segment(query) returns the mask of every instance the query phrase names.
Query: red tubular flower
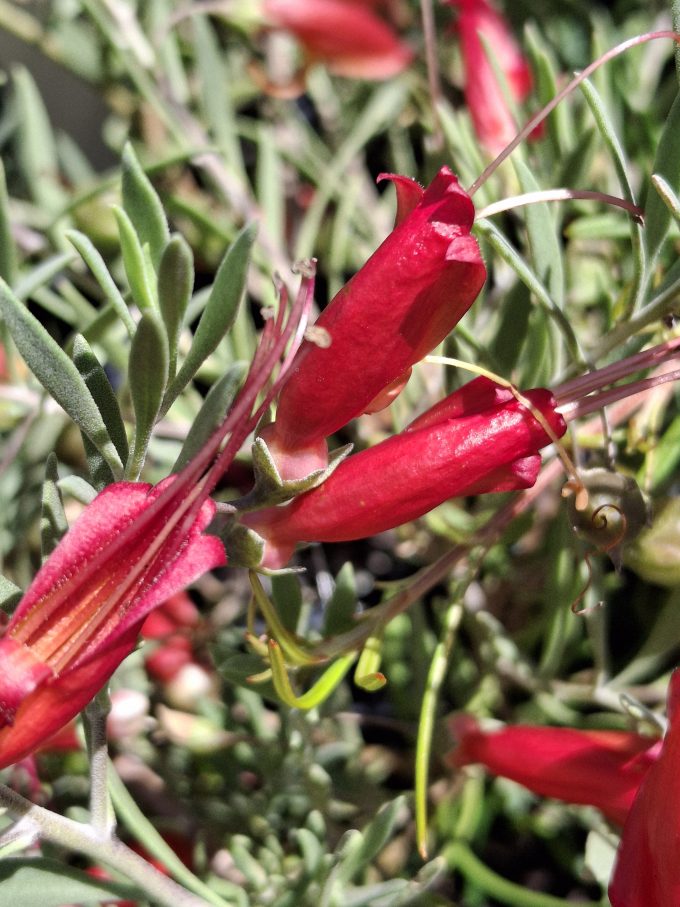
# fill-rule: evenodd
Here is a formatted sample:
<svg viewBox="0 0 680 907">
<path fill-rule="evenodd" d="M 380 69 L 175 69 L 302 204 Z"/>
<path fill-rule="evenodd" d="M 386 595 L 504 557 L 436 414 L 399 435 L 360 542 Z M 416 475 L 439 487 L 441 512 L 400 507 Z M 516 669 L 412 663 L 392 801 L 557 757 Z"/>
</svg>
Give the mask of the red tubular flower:
<svg viewBox="0 0 680 907">
<path fill-rule="evenodd" d="M 226 419 L 200 451 L 181 472 L 156 485 L 122 482 L 107 487 L 92 501 L 42 566 L 0 637 L 0 769 L 36 749 L 70 721 L 89 702 L 133 648 L 142 623 L 149 613 L 205 572 L 226 562 L 224 547 L 217 538 L 202 534 L 216 511 L 210 493 L 260 419 L 281 385 L 305 327 L 313 293 L 313 274 L 303 275 L 298 296 L 289 309 L 283 303 L 276 318 L 266 323 L 248 375 Z"/>
<path fill-rule="evenodd" d="M 659 741 L 652 737 L 621 731 L 585 731 L 568 728 L 509 726 L 497 731 L 483 731 L 470 716 L 459 716 L 452 721 L 452 733 L 458 744 L 449 757 L 450 763 L 457 767 L 478 763 L 482 764 L 493 774 L 513 780 L 539 795 L 556 798 L 571 803 L 595 806 L 614 823 L 623 825 L 641 784 L 656 762 L 660 747 Z M 651 907 L 651 902 L 645 902 L 645 907 Z M 620 901 L 627 906 L 632 902 Z"/>
<path fill-rule="evenodd" d="M 0 656 L 4 668 L 0 676 L 0 768 L 26 755 L 70 721 L 100 689 L 134 646 L 141 624 L 150 611 L 206 571 L 226 562 L 224 550 L 218 539 L 201 534 L 214 514 L 214 503 L 203 499 L 193 469 L 155 486 L 122 482 L 108 487 L 86 508 L 34 579 L 0 639 Z"/>
<path fill-rule="evenodd" d="M 680 828 L 678 822 L 680 801 L 680 671 L 675 671 L 671 679 L 668 702 L 669 729 L 663 742 L 660 757 L 648 771 L 626 821 L 609 892 L 612 907 L 669 907 L 680 903 Z"/>
<path fill-rule="evenodd" d="M 324 483 L 283 507 L 275 507 L 244 516 L 243 522 L 267 541 L 263 563 L 271 568 L 285 565 L 298 541 L 341 541 L 366 537 L 415 519 L 451 497 L 529 488 L 534 483 L 541 463 L 537 452 L 551 440 L 534 416 L 506 390 L 485 379 L 477 379 L 417 420 L 402 433 L 344 460 Z M 546 419 L 557 437 L 565 433 L 567 424 L 555 410 L 552 395 L 546 390 L 533 390 L 525 395 Z"/>
<path fill-rule="evenodd" d="M 446 0 L 451 5 L 459 9 L 457 27 L 465 73 L 464 92 L 475 130 L 480 140 L 492 154 L 498 153 L 513 139 L 518 130 L 479 35 L 485 39 L 516 100 L 521 102 L 530 92 L 532 85 L 532 76 L 528 64 L 510 31 L 507 22 L 486 0 Z"/>
<path fill-rule="evenodd" d="M 303 46 L 310 62 L 321 61 L 336 75 L 352 78 L 378 80 L 388 79 L 403 71 L 410 64 L 413 54 L 409 47 L 401 41 L 388 25 L 371 10 L 351 0 L 266 0 L 263 9 L 267 20 L 276 27 L 291 32 Z"/>
<path fill-rule="evenodd" d="M 476 240 L 470 234 L 475 214 L 471 200 L 451 171 L 444 166 L 426 190 L 405 177 L 393 177 L 397 191 L 398 209 L 397 226 L 356 275 L 340 290 L 316 322 L 330 335 L 330 345 L 323 348 L 308 341 L 303 344 L 279 400 L 276 421 L 262 433 L 284 478 L 297 478 L 326 463 L 325 438 L 363 412 L 374 411 L 388 404 L 395 389 L 406 382 L 409 369 L 447 336 L 476 298 L 487 276 Z"/>
</svg>

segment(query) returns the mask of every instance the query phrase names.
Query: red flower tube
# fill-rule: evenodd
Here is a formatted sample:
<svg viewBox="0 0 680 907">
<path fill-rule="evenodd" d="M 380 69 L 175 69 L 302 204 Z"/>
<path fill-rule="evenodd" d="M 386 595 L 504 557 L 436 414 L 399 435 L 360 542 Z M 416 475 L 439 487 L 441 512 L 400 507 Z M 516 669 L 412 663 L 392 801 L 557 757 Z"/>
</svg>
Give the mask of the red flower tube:
<svg viewBox="0 0 680 907">
<path fill-rule="evenodd" d="M 417 420 L 405 431 L 343 461 L 324 483 L 287 504 L 246 515 L 242 521 L 266 540 L 264 565 L 275 568 L 286 563 L 298 541 L 341 541 L 366 537 L 415 519 L 451 497 L 528 488 L 534 483 L 541 463 L 537 452 L 551 440 L 529 409 L 515 399 L 511 392 L 485 379 L 477 379 Z M 552 396 L 547 390 L 533 390 L 525 395 L 546 419 L 557 437 L 565 433 L 567 424 L 555 410 Z"/>
<path fill-rule="evenodd" d="M 595 806 L 614 823 L 623 825 L 641 784 L 656 762 L 661 743 L 654 738 L 630 732 L 525 726 L 511 726 L 495 731 L 483 731 L 470 716 L 459 716 L 452 721 L 452 733 L 458 744 L 449 757 L 449 762 L 456 767 L 477 763 L 483 764 L 492 774 L 513 780 L 539 795 L 558 799 L 571 803 Z"/>
<path fill-rule="evenodd" d="M 518 130 L 479 35 L 485 39 L 494 55 L 498 67 L 506 78 L 510 91 L 517 101 L 523 101 L 532 88 L 532 76 L 529 66 L 512 34 L 506 21 L 486 0 L 446 0 L 451 5 L 458 8 L 457 29 L 465 73 L 464 91 L 467 106 L 470 112 L 475 130 L 480 140 L 492 154 L 498 153 L 513 139 Z"/>
<path fill-rule="evenodd" d="M 375 253 L 331 301 L 316 323 L 328 333 L 331 343 L 325 349 L 308 341 L 303 344 L 280 396 L 275 423 L 262 432 L 284 478 L 298 478 L 326 463 L 325 438 L 363 412 L 376 410 L 390 403 L 390 391 L 406 382 L 409 369 L 447 336 L 476 298 L 487 276 L 476 240 L 470 234 L 475 214 L 471 200 L 451 171 L 444 166 L 425 191 L 410 179 L 394 176 L 398 200 L 397 225 Z"/>
<path fill-rule="evenodd" d="M 283 353 L 292 340 L 292 356 L 305 325 L 313 290 L 313 277 L 304 275 L 299 294 L 288 315 L 282 304 L 277 319 L 267 322 L 247 378 L 225 421 L 183 470 L 155 486 L 122 481 L 107 487 L 89 504 L 40 569 L 0 637 L 0 769 L 29 754 L 67 724 L 90 701 L 134 647 L 139 630 L 148 614 L 205 572 L 227 561 L 220 540 L 203 534 L 216 509 L 209 494 L 265 411 L 289 368 Z M 256 402 L 264 388 L 264 398 L 256 409 Z"/>
<path fill-rule="evenodd" d="M 626 821 L 609 892 L 612 907 L 669 907 L 680 903 L 680 827 L 678 819 L 680 811 L 680 705 L 680 671 L 675 671 L 671 679 L 668 702 L 669 729 L 664 739 L 659 758 L 648 771 Z"/>
<path fill-rule="evenodd" d="M 108 487 L 89 505 L 35 577 L 0 639 L 0 768 L 9 765 L 35 749 L 71 720 L 96 694 L 135 645 L 140 626 L 149 612 L 206 571 L 226 562 L 223 546 L 218 539 L 201 534 L 214 514 L 214 504 L 203 497 L 193 469 L 155 486 L 123 482 Z"/>
<path fill-rule="evenodd" d="M 273 26 L 292 32 L 303 47 L 310 62 L 321 61 L 336 75 L 352 78 L 378 80 L 388 79 L 403 71 L 410 64 L 413 54 L 409 47 L 401 41 L 388 25 L 371 10 L 352 0 L 265 0 L 263 10 L 266 18 Z"/>
</svg>

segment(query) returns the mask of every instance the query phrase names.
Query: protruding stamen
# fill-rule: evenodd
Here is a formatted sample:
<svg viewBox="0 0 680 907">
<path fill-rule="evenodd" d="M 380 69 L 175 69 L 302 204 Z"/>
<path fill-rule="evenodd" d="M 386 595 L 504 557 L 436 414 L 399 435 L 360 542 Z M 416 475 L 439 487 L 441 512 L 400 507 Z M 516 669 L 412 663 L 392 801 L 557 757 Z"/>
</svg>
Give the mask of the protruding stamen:
<svg viewBox="0 0 680 907">
<path fill-rule="evenodd" d="M 670 30 L 664 30 L 656 32 L 646 33 L 627 40 L 610 49 L 590 64 L 562 89 L 555 96 L 543 109 L 533 116 L 501 153 L 489 164 L 478 178 L 470 187 L 468 191 L 471 197 L 481 187 L 500 165 L 514 150 L 553 111 L 560 102 L 602 65 L 607 62 L 634 47 L 656 39 L 665 38 L 672 39 L 675 43 L 680 43 L 680 35 Z"/>
<path fill-rule="evenodd" d="M 487 206 L 476 213 L 476 219 L 487 218 L 496 214 L 519 207 L 543 202 L 569 200 L 594 200 L 628 211 L 637 222 L 642 223 L 644 212 L 642 208 L 625 199 L 600 192 L 589 190 L 574 190 L 566 188 L 559 188 L 525 193 L 498 201 Z"/>
</svg>

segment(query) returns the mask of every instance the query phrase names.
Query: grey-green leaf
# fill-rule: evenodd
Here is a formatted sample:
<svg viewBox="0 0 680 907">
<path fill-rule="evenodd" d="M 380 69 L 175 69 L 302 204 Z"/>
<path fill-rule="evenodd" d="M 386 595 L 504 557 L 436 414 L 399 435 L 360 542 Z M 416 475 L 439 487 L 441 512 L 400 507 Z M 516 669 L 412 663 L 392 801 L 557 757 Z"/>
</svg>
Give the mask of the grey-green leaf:
<svg viewBox="0 0 680 907">
<path fill-rule="evenodd" d="M 199 412 L 189 430 L 179 455 L 173 467 L 172 472 L 179 472 L 201 450 L 224 419 L 247 370 L 247 363 L 241 362 L 235 364 L 211 387 Z"/>
<path fill-rule="evenodd" d="M 158 268 L 162 255 L 169 238 L 169 231 L 164 209 L 156 192 L 140 164 L 130 143 L 126 143 L 122 155 L 122 192 L 123 208 L 131 221 L 142 245 L 148 244 L 154 268 Z"/>
<path fill-rule="evenodd" d="M 176 234 L 169 240 L 161 257 L 158 273 L 158 295 L 160 311 L 164 322 L 168 339 L 170 360 L 169 375 L 174 378 L 176 370 L 177 350 L 180 333 L 189 301 L 193 290 L 194 276 L 193 254 L 189 245 L 181 235 Z"/>
<path fill-rule="evenodd" d="M 85 905 L 103 901 L 110 902 L 112 898 L 137 900 L 143 896 L 139 889 L 129 885 L 95 879 L 84 872 L 67 866 L 63 862 L 52 859 L 36 857 L 32 858 L 10 858 L 0 861 L 0 902 L 15 907 L 61 907 L 65 904 Z"/>
<path fill-rule="evenodd" d="M 204 361 L 216 348 L 233 324 L 244 291 L 250 255 L 256 232 L 256 226 L 251 224 L 242 230 L 223 258 L 217 273 L 209 298 L 198 325 L 190 350 L 176 377 L 171 383 L 163 403 L 162 414 L 167 411 L 184 387 L 188 384 Z"/>
<path fill-rule="evenodd" d="M 133 299 L 141 311 L 154 310 L 157 304 L 157 295 L 156 276 L 133 224 L 126 212 L 115 204 L 112 208 L 117 221 L 124 266 Z"/>
<path fill-rule="evenodd" d="M 676 193 L 680 187 L 680 143 L 677 138 L 680 131 L 680 94 L 678 94 L 669 112 L 657 149 L 656 157 L 651 171 L 663 178 Z M 645 236 L 649 265 L 651 266 L 665 238 L 672 216 L 670 211 L 655 189 L 650 184 L 645 201 Z"/>
<path fill-rule="evenodd" d="M 128 378 L 136 422 L 133 445 L 126 469 L 126 474 L 129 478 L 137 479 L 141 470 L 153 427 L 157 419 L 167 382 L 169 359 L 167 339 L 164 326 L 159 316 L 155 312 L 149 311 L 143 314 L 131 347 Z"/>
<path fill-rule="evenodd" d="M 73 361 L 84 380 L 100 412 L 106 426 L 109 436 L 113 442 L 123 463 L 128 457 L 128 444 L 125 428 L 117 399 L 105 372 L 87 341 L 82 335 L 76 335 L 73 342 Z"/>
<path fill-rule="evenodd" d="M 124 324 L 130 338 L 134 336 L 136 326 L 125 301 L 107 267 L 102 257 L 90 239 L 84 234 L 76 230 L 70 230 L 65 232 L 66 237 L 76 249 L 92 272 L 108 300 L 118 316 Z"/>
<path fill-rule="evenodd" d="M 100 412 L 83 378 L 72 361 L 38 321 L 16 297 L 5 283 L 0 280 L 0 310 L 18 350 L 35 376 L 78 426 L 90 439 L 104 457 L 117 477 L 122 474 L 122 462 L 110 437 Z"/>
<path fill-rule="evenodd" d="M 40 527 L 42 560 L 45 561 L 68 530 L 68 524 L 58 483 L 57 459 L 54 453 L 49 454 L 46 465 L 46 475 L 42 491 L 42 503 Z"/>
<path fill-rule="evenodd" d="M 12 235 L 8 195 L 4 167 L 0 159 L 0 277 L 10 285 L 14 284 L 17 266 L 16 246 Z"/>
<path fill-rule="evenodd" d="M 548 289 L 557 306 L 562 308 L 564 300 L 564 279 L 562 263 L 562 249 L 557 237 L 556 222 L 546 202 L 527 206 L 524 211 L 528 238 L 535 272 Z M 514 160 L 514 166 L 523 192 L 535 192 L 540 188 L 529 168 L 520 160 Z"/>
</svg>

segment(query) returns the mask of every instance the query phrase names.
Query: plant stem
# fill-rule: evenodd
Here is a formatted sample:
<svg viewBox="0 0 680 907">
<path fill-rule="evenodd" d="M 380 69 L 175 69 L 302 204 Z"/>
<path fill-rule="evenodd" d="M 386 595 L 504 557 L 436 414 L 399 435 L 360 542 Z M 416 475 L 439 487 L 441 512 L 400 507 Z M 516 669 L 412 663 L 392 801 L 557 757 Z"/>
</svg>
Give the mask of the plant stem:
<svg viewBox="0 0 680 907">
<path fill-rule="evenodd" d="M 0 802 L 15 818 L 28 818 L 39 831 L 42 839 L 89 857 L 98 864 L 103 863 L 135 883 L 156 903 L 164 907 L 206 907 L 207 901 L 195 896 L 161 873 L 114 836 L 104 838 L 91 826 L 73 821 L 32 803 L 4 785 L 0 785 Z"/>
<path fill-rule="evenodd" d="M 532 891 L 522 886 L 507 880 L 491 870 L 480 860 L 475 855 L 465 843 L 458 841 L 446 848 L 444 856 L 450 866 L 459 870 L 469 882 L 489 894 L 496 900 L 511 907 L 567 907 L 571 902 L 557 897 Z M 583 907 L 599 907 L 598 902 L 582 901 Z"/>
<path fill-rule="evenodd" d="M 90 815 L 93 829 L 104 837 L 110 837 L 113 833 L 115 822 L 108 791 L 108 754 L 106 720 L 110 709 L 110 699 L 105 688 L 85 708 L 86 741 L 90 763 Z"/>
<path fill-rule="evenodd" d="M 416 837 L 418 849 L 423 859 L 427 859 L 427 785 L 429 773 L 429 765 L 436 708 L 440 689 L 445 676 L 450 654 L 463 614 L 463 607 L 457 596 L 448 608 L 445 617 L 444 634 L 437 644 L 431 662 L 421 707 L 416 748 L 415 766 Z M 465 579 L 466 586 L 471 578 L 468 574 Z"/>
</svg>

